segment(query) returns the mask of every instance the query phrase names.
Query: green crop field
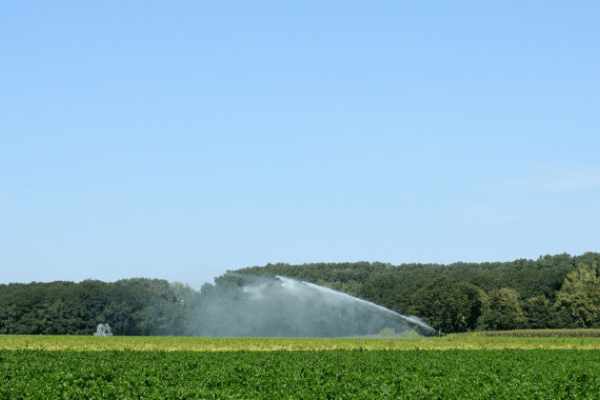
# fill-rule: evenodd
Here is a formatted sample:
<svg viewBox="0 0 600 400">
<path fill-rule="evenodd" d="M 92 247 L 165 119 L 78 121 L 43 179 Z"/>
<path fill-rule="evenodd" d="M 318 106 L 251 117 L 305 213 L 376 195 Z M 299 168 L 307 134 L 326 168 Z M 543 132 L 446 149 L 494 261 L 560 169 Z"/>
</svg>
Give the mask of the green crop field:
<svg viewBox="0 0 600 400">
<path fill-rule="evenodd" d="M 510 333 L 475 333 L 423 339 L 358 338 L 319 339 L 133 337 L 56 336 L 18 336 L 0 335 L 0 399 L 293 399 L 598 399 L 600 391 L 600 339 L 592 333 L 570 332 L 568 337 L 562 333 L 515 331 Z"/>
</svg>

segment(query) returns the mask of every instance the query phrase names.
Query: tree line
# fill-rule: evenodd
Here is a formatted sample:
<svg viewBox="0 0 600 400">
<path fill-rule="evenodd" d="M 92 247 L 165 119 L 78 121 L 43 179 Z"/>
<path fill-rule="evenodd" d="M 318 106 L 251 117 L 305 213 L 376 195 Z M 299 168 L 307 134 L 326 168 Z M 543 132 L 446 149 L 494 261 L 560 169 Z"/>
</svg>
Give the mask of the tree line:
<svg viewBox="0 0 600 400">
<path fill-rule="evenodd" d="M 376 262 L 291 264 L 281 263 L 249 267 L 225 273 L 214 280 L 215 284 L 205 283 L 199 292 L 185 284 L 156 279 L 135 278 L 109 283 L 90 279 L 79 283 L 68 282 L 0 284 L 0 334 L 49 334 L 92 335 L 99 323 L 109 323 L 115 335 L 169 335 L 180 336 L 212 331 L 198 327 L 212 322 L 193 318 L 210 305 L 232 296 L 244 297 L 243 288 L 258 279 L 267 279 L 280 275 L 325 286 L 374 303 L 406 315 L 416 315 L 436 329 L 445 333 L 485 330 L 600 327 L 600 253 L 588 252 L 578 257 L 565 254 L 540 256 L 537 260 L 519 259 L 511 262 L 434 264 L 393 264 Z"/>
<path fill-rule="evenodd" d="M 187 304 L 193 304 L 195 296 L 199 296 L 189 286 L 178 283 L 170 283 L 165 280 L 138 278 L 134 278 L 108 283 L 97 280 L 86 280 L 80 283 L 61 281 L 46 283 L 33 282 L 28 284 L 14 283 L 0 286 L 0 334 L 90 335 L 95 332 L 98 324 L 108 322 L 114 334 L 132 336 L 143 335 L 184 335 L 190 308 Z"/>
<path fill-rule="evenodd" d="M 520 259 L 510 262 L 454 263 L 446 265 L 417 263 L 396 265 L 376 262 L 340 263 L 318 263 L 295 265 L 282 263 L 244 268 L 217 278 L 216 284 L 239 284 L 239 275 L 282 275 L 322 285 L 374 303 L 406 315 L 416 315 L 441 332 L 452 333 L 476 330 L 493 330 L 561 328 L 600 328 L 600 253 L 589 252 L 579 256 L 571 256 L 567 253 L 541 256 L 536 260 Z"/>
</svg>

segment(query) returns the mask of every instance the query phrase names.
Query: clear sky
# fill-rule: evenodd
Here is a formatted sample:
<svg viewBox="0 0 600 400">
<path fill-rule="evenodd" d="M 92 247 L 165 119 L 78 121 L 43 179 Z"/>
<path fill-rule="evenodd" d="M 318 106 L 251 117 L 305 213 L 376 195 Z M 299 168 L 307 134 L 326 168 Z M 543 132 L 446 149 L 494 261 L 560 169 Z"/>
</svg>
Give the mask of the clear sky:
<svg viewBox="0 0 600 400">
<path fill-rule="evenodd" d="M 4 2 L 0 11 L 0 283 L 96 279 L 108 282 L 131 277 L 160 278 L 198 286 L 231 269 L 274 263 L 381 261 L 394 264 L 505 261 L 566 252 L 576 256 L 600 248 L 600 3 L 596 1 L 273 1 L 26 1 Z"/>
</svg>

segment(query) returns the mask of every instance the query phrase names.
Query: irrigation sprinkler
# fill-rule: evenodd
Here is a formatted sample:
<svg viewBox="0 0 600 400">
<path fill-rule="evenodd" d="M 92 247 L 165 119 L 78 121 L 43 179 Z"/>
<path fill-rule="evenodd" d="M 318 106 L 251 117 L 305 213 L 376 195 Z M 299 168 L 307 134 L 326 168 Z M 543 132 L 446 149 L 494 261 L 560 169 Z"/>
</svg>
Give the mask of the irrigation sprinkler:
<svg viewBox="0 0 600 400">
<path fill-rule="evenodd" d="M 100 324 L 98 325 L 96 333 L 94 333 L 94 336 L 113 336 L 111 329 L 108 323 L 104 324 Z"/>
</svg>

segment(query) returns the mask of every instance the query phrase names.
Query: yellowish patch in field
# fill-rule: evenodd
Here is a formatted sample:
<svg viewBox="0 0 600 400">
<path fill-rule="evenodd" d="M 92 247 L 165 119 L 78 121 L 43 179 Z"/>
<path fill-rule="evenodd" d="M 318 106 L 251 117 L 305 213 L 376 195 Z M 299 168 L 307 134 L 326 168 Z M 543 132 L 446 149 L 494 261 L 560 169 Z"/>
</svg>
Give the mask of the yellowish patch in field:
<svg viewBox="0 0 600 400">
<path fill-rule="evenodd" d="M 508 338 L 502 337 L 450 336 L 439 338 L 413 339 L 363 339 L 269 338 L 204 338 L 182 337 L 132 337 L 56 336 L 0 335 L 0 349 L 32 349 L 52 351 L 62 351 L 66 350 L 85 351 L 129 350 L 142 351 L 276 351 L 353 349 L 378 350 L 382 349 L 393 350 L 440 350 L 461 349 L 465 350 L 528 349 L 567 349 L 600 350 L 600 338 Z"/>
</svg>

